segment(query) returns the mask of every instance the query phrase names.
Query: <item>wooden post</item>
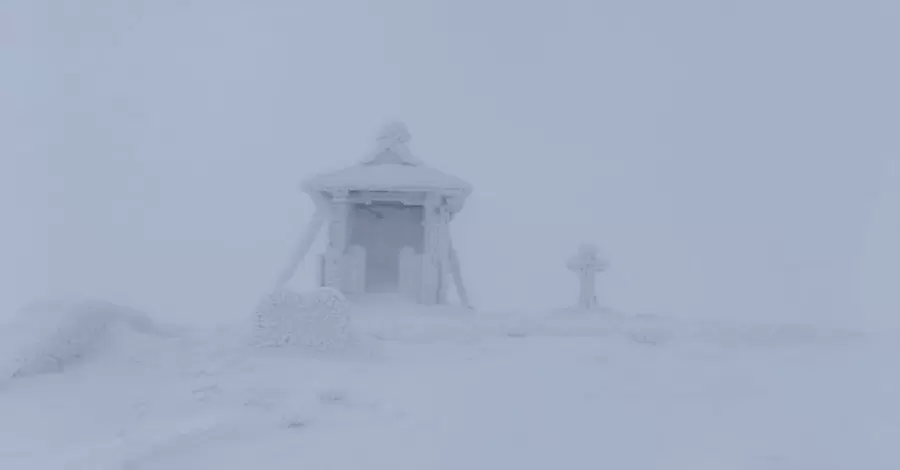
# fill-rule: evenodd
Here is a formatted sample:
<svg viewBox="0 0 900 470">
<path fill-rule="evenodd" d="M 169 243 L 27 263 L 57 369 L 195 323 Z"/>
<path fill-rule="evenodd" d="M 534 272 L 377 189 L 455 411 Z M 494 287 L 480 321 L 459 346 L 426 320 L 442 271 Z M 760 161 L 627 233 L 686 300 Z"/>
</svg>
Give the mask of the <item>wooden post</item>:
<svg viewBox="0 0 900 470">
<path fill-rule="evenodd" d="M 331 203 L 332 213 L 328 229 L 329 241 L 325 254 L 326 262 L 326 273 L 325 286 L 340 290 L 344 287 L 342 280 L 343 276 L 344 257 L 347 243 L 347 221 L 349 213 L 349 203 L 347 199 L 348 191 L 335 192 Z"/>
<path fill-rule="evenodd" d="M 451 281 L 450 264 L 450 248 L 449 225 L 450 216 L 448 206 L 442 202 L 438 209 L 438 243 L 437 248 L 438 274 L 438 283 L 437 304 L 447 304 L 447 292 Z"/>
<path fill-rule="evenodd" d="M 440 287 L 439 270 L 439 264 L 440 212 L 439 208 L 441 197 L 436 193 L 428 193 L 424 205 L 424 232 L 425 236 L 421 261 L 422 265 L 421 276 L 421 283 L 419 289 L 419 302 L 426 305 L 434 305 L 438 300 L 438 291 Z"/>
</svg>

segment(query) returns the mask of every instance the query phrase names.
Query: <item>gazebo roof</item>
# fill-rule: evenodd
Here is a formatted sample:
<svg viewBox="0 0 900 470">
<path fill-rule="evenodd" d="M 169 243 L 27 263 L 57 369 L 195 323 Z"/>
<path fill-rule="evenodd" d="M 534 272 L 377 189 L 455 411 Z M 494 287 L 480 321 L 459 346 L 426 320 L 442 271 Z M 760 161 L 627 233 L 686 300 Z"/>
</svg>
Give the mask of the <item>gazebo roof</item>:
<svg viewBox="0 0 900 470">
<path fill-rule="evenodd" d="M 471 185 L 462 179 L 426 165 L 410 152 L 406 144 L 411 138 L 404 123 L 394 121 L 383 128 L 378 138 L 378 146 L 374 152 L 355 165 L 336 171 L 318 175 L 304 181 L 303 186 L 305 191 L 331 192 L 344 190 L 349 191 L 388 191 L 409 192 L 418 191 L 427 192 L 434 191 L 460 193 L 465 198 L 471 191 Z"/>
</svg>

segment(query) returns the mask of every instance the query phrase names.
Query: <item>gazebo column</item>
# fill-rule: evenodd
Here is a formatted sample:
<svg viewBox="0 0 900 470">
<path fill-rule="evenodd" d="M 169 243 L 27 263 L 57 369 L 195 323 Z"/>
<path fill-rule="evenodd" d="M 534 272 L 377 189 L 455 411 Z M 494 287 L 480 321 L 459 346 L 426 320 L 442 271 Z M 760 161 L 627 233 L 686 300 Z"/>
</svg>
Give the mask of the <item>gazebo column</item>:
<svg viewBox="0 0 900 470">
<path fill-rule="evenodd" d="M 437 249 L 438 271 L 438 281 L 437 304 L 447 304 L 447 292 L 450 284 L 451 276 L 449 260 L 450 254 L 449 222 L 450 220 L 449 207 L 442 202 L 438 208 L 438 240 Z"/>
<path fill-rule="evenodd" d="M 419 302 L 426 305 L 435 305 L 438 301 L 438 294 L 440 287 L 440 226 L 441 222 L 440 211 L 441 196 L 436 193 L 428 193 L 424 205 L 424 238 L 422 258 L 421 281 L 419 293 Z"/>
<path fill-rule="evenodd" d="M 347 191 L 335 192 L 331 203 L 332 215 L 328 228 L 329 242 L 325 252 L 325 286 L 334 288 L 343 291 L 344 257 L 347 246 L 348 225 L 347 227 L 350 204 Z"/>
</svg>

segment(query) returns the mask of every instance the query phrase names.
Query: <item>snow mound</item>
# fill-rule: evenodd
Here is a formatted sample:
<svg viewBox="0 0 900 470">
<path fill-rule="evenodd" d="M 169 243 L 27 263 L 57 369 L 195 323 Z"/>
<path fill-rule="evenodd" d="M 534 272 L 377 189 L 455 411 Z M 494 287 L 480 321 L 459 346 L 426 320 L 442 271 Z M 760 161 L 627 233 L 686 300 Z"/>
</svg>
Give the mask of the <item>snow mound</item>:
<svg viewBox="0 0 900 470">
<path fill-rule="evenodd" d="M 50 300 L 35 302 L 22 309 L 18 318 L 0 332 L 0 344 L 4 348 L 0 353 L 0 378 L 7 379 L 62 372 L 80 363 L 99 356 L 117 344 L 122 344 L 125 336 L 132 335 L 159 337 L 170 337 L 176 334 L 175 330 L 161 325 L 140 312 L 130 308 L 101 300 L 82 299 L 78 300 Z"/>
<path fill-rule="evenodd" d="M 266 296 L 260 303 L 255 316 L 256 321 L 253 342 L 255 347 L 267 347 L 284 348 L 318 353 L 346 351 L 356 344 L 357 340 L 347 308 L 347 301 L 339 291 L 331 288 L 323 287 L 305 295 L 298 294 L 288 290 L 278 290 Z"/>
</svg>

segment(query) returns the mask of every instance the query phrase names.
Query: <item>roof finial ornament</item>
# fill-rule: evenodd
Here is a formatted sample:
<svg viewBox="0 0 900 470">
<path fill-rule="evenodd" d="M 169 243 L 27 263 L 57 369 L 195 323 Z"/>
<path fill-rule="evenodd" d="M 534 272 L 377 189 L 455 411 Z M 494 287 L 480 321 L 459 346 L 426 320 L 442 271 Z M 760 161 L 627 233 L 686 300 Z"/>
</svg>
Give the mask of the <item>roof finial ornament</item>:
<svg viewBox="0 0 900 470">
<path fill-rule="evenodd" d="M 375 152 L 362 163 L 368 164 L 379 164 L 386 163 L 403 164 L 417 166 L 423 163 L 412 154 L 406 144 L 412 139 L 407 127 L 402 121 L 394 119 L 387 122 L 382 127 L 377 138 L 377 146 Z"/>
<path fill-rule="evenodd" d="M 405 144 L 411 140 L 411 136 L 406 125 L 401 121 L 395 119 L 387 122 L 383 125 L 378 137 L 379 147 L 384 150 L 392 148 L 396 145 L 401 145 Z"/>
</svg>

